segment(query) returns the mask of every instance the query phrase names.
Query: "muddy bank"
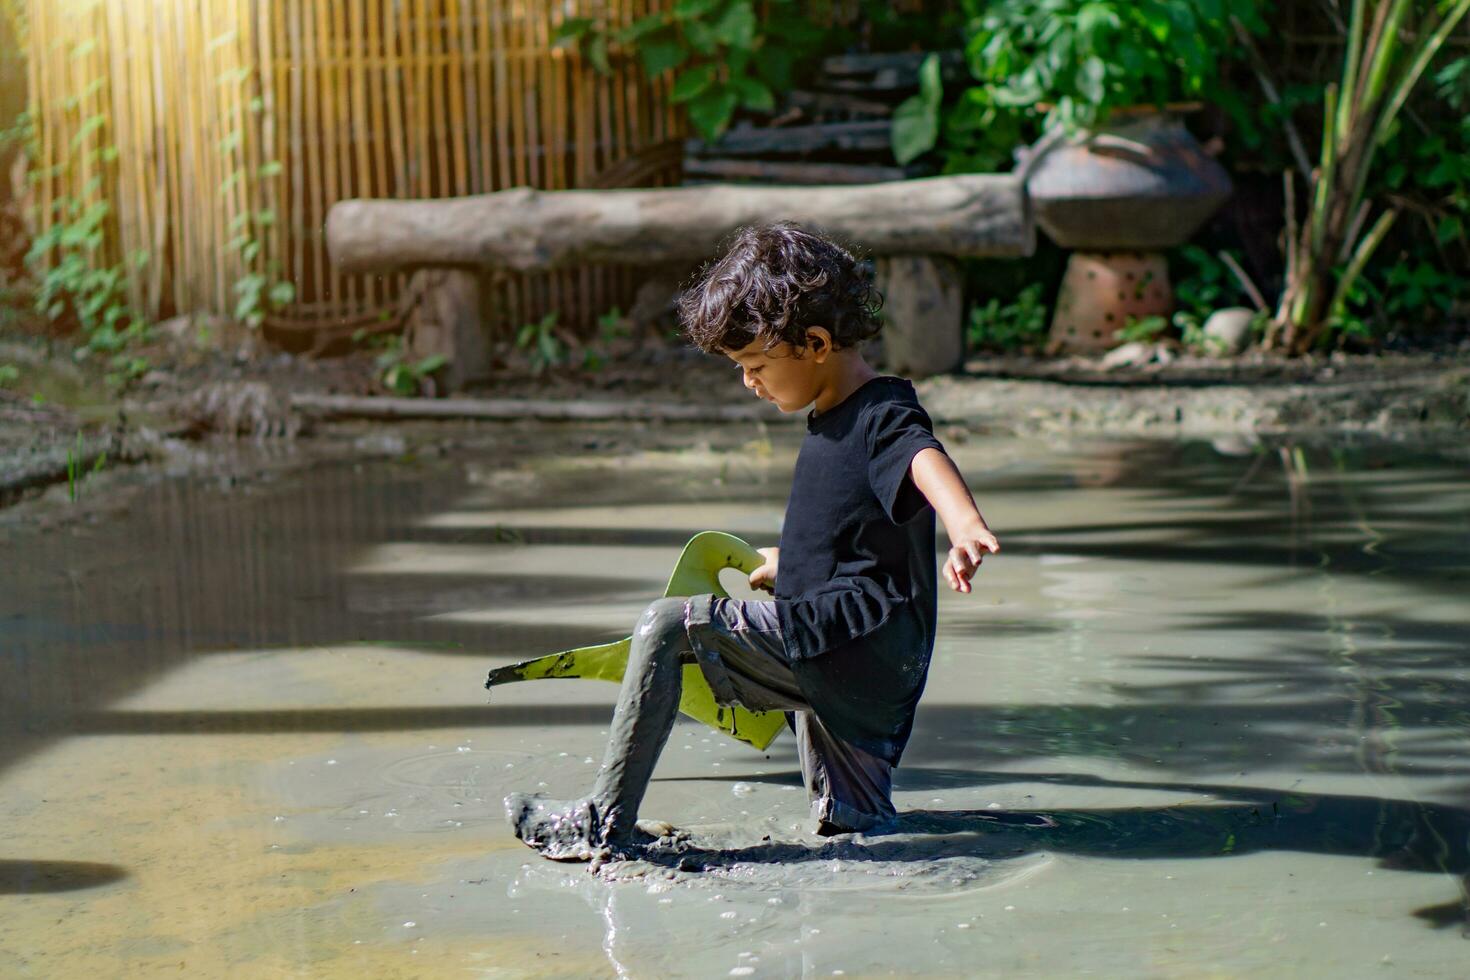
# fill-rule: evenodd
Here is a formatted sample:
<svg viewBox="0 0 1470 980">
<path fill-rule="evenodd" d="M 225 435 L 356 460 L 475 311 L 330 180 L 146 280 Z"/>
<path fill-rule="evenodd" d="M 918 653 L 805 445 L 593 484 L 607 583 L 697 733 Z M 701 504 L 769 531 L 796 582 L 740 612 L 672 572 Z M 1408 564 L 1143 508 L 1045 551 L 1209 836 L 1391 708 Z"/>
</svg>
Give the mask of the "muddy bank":
<svg viewBox="0 0 1470 980">
<path fill-rule="evenodd" d="M 557 373 L 538 379 L 508 370 L 467 395 L 486 408 L 479 419 L 456 419 L 452 403 L 426 402 L 443 416 L 437 423 L 354 417 L 337 403 L 373 395 L 373 362 L 365 357 L 314 360 L 266 351 L 245 341 L 233 349 L 173 348 L 149 373 L 122 390 L 107 386 L 99 368 L 75 364 L 64 350 L 36 342 L 5 343 L 5 359 L 23 365 L 22 382 L 0 390 L 0 508 L 39 497 L 74 503 L 81 497 L 98 498 L 165 475 L 208 475 L 234 483 L 325 461 L 415 456 L 498 439 L 486 435 L 494 428 L 533 425 L 537 446 L 573 447 L 590 425 L 599 438 L 635 447 L 657 444 L 666 428 L 687 444 L 689 422 L 712 434 L 730 426 L 745 433 L 800 424 L 800 416 L 783 416 L 751 401 L 727 361 L 676 347 L 651 346 L 597 372 Z M 1470 352 L 1283 360 L 1258 356 L 1229 360 L 1183 357 L 1167 364 L 1109 367 L 1100 359 L 975 358 L 958 373 L 922 381 L 919 391 L 937 421 L 957 439 L 974 432 L 1172 439 L 1346 438 L 1415 442 L 1456 440 L 1470 428 Z M 573 402 L 586 409 L 581 418 L 538 424 Z"/>
<path fill-rule="evenodd" d="M 1365 437 L 1405 441 L 1450 439 L 1470 430 L 1470 354 L 1445 357 L 1422 355 L 1301 363 L 1262 361 L 1254 365 L 1199 360 L 1171 365 L 1172 370 L 1105 372 L 1092 363 L 1048 369 L 1036 363 L 1025 373 L 1000 364 L 971 363 L 971 374 L 936 377 L 920 386 L 931 413 L 952 422 L 1013 432 L 1064 431 L 1111 436 L 1210 438 L 1221 436 L 1262 436 Z"/>
</svg>

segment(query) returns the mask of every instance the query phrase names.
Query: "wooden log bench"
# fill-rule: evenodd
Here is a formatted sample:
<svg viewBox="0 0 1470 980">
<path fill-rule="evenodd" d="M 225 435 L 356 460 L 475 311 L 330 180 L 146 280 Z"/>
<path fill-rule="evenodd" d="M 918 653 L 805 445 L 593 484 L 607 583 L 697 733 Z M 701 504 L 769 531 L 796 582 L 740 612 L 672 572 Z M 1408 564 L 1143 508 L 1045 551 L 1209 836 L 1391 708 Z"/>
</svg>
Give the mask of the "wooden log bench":
<svg viewBox="0 0 1470 980">
<path fill-rule="evenodd" d="M 885 297 L 885 353 L 892 370 L 920 377 L 953 369 L 963 359 L 963 294 L 956 257 L 1021 257 L 1031 255 L 1036 238 L 1021 174 L 965 174 L 833 187 L 712 184 L 666 188 L 544 191 L 516 188 L 484 195 L 440 200 L 346 200 L 332 206 L 325 225 L 330 259 L 346 274 L 413 270 L 415 288 L 429 301 L 418 304 L 420 323 L 408 327 L 451 361 L 449 388 L 459 388 L 485 357 L 480 318 L 480 276 L 486 272 L 543 270 L 588 264 L 693 265 L 715 256 L 733 231 L 746 225 L 788 218 L 857 245 L 875 258 L 877 284 Z"/>
</svg>

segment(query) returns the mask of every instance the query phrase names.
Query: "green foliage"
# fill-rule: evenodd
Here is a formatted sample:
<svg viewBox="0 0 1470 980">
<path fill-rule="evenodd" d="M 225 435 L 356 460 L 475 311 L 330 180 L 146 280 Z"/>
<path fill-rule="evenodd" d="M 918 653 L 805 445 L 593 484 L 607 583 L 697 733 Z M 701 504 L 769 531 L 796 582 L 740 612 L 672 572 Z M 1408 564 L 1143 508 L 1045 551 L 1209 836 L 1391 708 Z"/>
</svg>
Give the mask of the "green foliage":
<svg viewBox="0 0 1470 980">
<path fill-rule="evenodd" d="M 901 164 L 907 164 L 934 147 L 940 133 L 940 112 L 943 93 L 939 57 L 931 53 L 924 61 L 919 70 L 920 92 L 899 105 L 893 114 L 892 145 L 895 158 Z"/>
<path fill-rule="evenodd" d="M 827 40 L 823 31 L 804 16 L 798 0 L 766 0 L 758 17 L 754 0 L 678 0 L 668 9 L 651 13 L 618 30 L 603 20 L 583 17 L 563 19 L 554 32 L 554 43 L 579 49 L 597 71 L 608 74 L 614 57 L 636 56 L 650 80 L 673 71 L 672 101 L 685 104 L 690 122 L 703 138 L 714 141 L 724 132 L 738 107 L 769 112 L 775 105 L 775 92 L 791 88 L 798 66 L 815 54 Z"/>
<path fill-rule="evenodd" d="M 1375 258 L 1406 210 L 1424 211 L 1423 202 L 1386 191 L 1378 182 L 1401 180 L 1387 151 L 1396 139 L 1419 139 L 1432 162 L 1432 182 L 1450 203 L 1450 209 L 1430 205 L 1435 246 L 1457 238 L 1464 249 L 1463 186 L 1469 169 L 1449 148 L 1464 138 L 1463 112 L 1451 139 L 1438 139 L 1417 115 L 1405 111 L 1450 35 L 1470 11 L 1470 0 L 1440 0 L 1436 3 L 1413 4 L 1397 0 L 1356 0 L 1345 30 L 1347 45 L 1338 76 L 1323 86 L 1320 154 L 1308 179 L 1308 210 L 1287 250 L 1286 284 L 1265 341 L 1299 354 L 1358 333 L 1367 326 L 1351 308 L 1374 290 L 1360 284 L 1365 275 L 1372 277 Z M 1438 99 L 1463 106 L 1466 66 L 1463 55 L 1432 76 Z M 1418 145 L 1401 145 L 1397 159 L 1416 159 Z M 1402 131 L 1411 123 L 1420 132 L 1409 138 Z"/>
<path fill-rule="evenodd" d="M 1183 245 L 1171 254 L 1171 278 L 1173 282 L 1176 308 L 1170 320 L 1186 347 L 1210 352 L 1211 346 L 1203 331 L 1204 324 L 1212 313 L 1222 308 L 1251 305 L 1252 301 L 1221 256 L 1195 245 Z M 1257 312 L 1254 333 L 1263 332 L 1267 314 Z"/>
<path fill-rule="evenodd" d="M 106 462 L 106 450 L 101 451 L 89 467 L 83 458 L 84 448 L 82 435 L 79 431 L 76 435 L 74 448 L 68 450 L 66 471 L 68 486 L 68 500 L 74 504 L 80 497 L 83 482 L 88 476 L 100 473 Z"/>
<path fill-rule="evenodd" d="M 112 210 L 111 202 L 97 196 L 103 180 L 95 175 L 73 194 L 55 198 L 46 228 L 32 240 L 23 260 L 36 283 L 31 299 L 36 312 L 52 323 L 73 322 L 83 335 L 78 355 L 84 357 L 97 353 L 116 355 L 129 345 L 146 337 L 146 324 L 131 307 L 127 295 L 128 273 L 142 268 L 150 258 L 146 252 L 137 252 L 126 261 L 108 265 L 104 260 L 108 223 Z M 76 170 L 98 171 L 116 156 L 116 149 L 108 144 L 86 147 L 90 133 L 105 133 L 108 121 L 104 113 L 85 118 L 52 173 L 66 173 Z M 39 137 L 30 114 L 23 114 L 13 126 L 0 133 L 0 145 L 20 145 L 32 159 L 40 159 Z M 34 170 L 27 176 L 35 183 L 52 174 Z"/>
<path fill-rule="evenodd" d="M 1171 272 L 1177 311 L 1203 320 L 1216 310 L 1224 307 L 1250 305 L 1249 297 L 1223 259 L 1196 245 L 1187 244 L 1174 251 Z"/>
<path fill-rule="evenodd" d="M 1409 214 L 1391 246 L 1363 272 L 1363 280 L 1350 289 L 1332 326 L 1349 336 L 1367 336 L 1395 326 L 1413 329 L 1451 317 L 1456 308 L 1470 302 L 1470 224 L 1470 54 L 1454 60 L 1435 74 L 1435 88 L 1414 121 L 1401 121 L 1381 151 L 1385 164 L 1369 185 L 1368 196 L 1401 202 Z"/>
<path fill-rule="evenodd" d="M 973 76 L 987 88 L 996 106 L 1027 109 L 1042 101 L 1052 105 L 1046 122 L 1072 128 L 1093 126 L 1113 108 L 1214 96 L 1220 55 L 1233 47 L 1232 17 L 1251 31 L 1263 32 L 1262 0 L 1006 0 L 963 0 L 970 19 L 966 51 Z"/>
<path fill-rule="evenodd" d="M 964 0 L 963 38 L 969 70 L 977 84 L 956 91 L 939 113 L 935 147 L 945 173 L 1008 171 L 1014 148 L 1031 142 L 1052 125 L 1073 129 L 1095 125 L 1114 108 L 1201 98 L 1223 105 L 1238 125 L 1248 128 L 1254 107 L 1245 106 L 1230 86 L 1221 84 L 1219 61 L 1235 47 L 1229 17 L 1237 17 L 1251 34 L 1266 30 L 1261 14 L 1270 0 Z M 923 144 L 906 133 L 902 144 L 895 129 L 895 151 L 907 153 Z M 1050 107 L 1043 118 L 1036 111 L 1042 103 Z"/>
<path fill-rule="evenodd" d="M 612 343 L 629 335 L 629 323 L 619 307 L 614 306 L 597 318 L 598 330 L 593 342 L 582 346 L 580 367 L 585 371 L 594 372 L 599 371 L 606 363 L 608 356 L 608 348 Z"/>
<path fill-rule="evenodd" d="M 593 337 L 584 343 L 559 324 L 559 312 L 552 311 L 536 322 L 524 324 L 517 332 L 514 345 L 524 356 L 533 375 L 539 377 L 555 369 L 568 368 L 589 372 L 599 372 L 608 362 L 611 347 L 616 341 L 626 338 L 630 333 L 628 320 L 620 309 L 615 306 L 597 317 L 597 330 Z"/>
<path fill-rule="evenodd" d="M 238 254 L 246 271 L 234 283 L 232 289 L 235 299 L 233 318 L 253 329 L 259 327 L 266 315 L 287 305 L 295 298 L 295 285 L 282 279 L 279 261 L 273 257 L 263 258 L 262 238 L 276 222 L 275 212 L 266 206 L 235 214 L 228 227 L 233 236 L 226 246 Z M 242 183 L 254 189 L 283 172 L 278 160 L 267 160 L 251 172 L 237 163 L 220 182 L 219 194 L 226 198 Z M 220 149 L 233 160 L 245 137 L 247 120 L 237 115 L 233 128 L 220 139 Z M 240 69 L 223 75 L 219 82 L 239 84 L 249 79 L 249 69 Z M 263 105 L 256 99 L 243 110 L 255 115 L 263 111 Z"/>
<path fill-rule="evenodd" d="M 352 337 L 353 341 L 378 352 L 375 359 L 379 382 L 391 393 L 405 397 L 412 397 L 433 393 L 433 375 L 448 363 L 443 354 L 433 354 L 417 359 L 408 358 L 403 348 L 403 340 L 399 334 L 387 333 L 369 334 L 363 330 L 357 330 Z"/>
<path fill-rule="evenodd" d="M 20 369 L 15 365 L 10 363 L 0 362 L 0 388 L 5 388 L 14 384 L 20 380 L 21 374 Z"/>
<path fill-rule="evenodd" d="M 551 311 L 539 321 L 523 325 L 516 334 L 516 347 L 526 354 L 533 375 L 540 377 L 549 370 L 567 364 L 570 348 L 558 334 L 559 312 Z"/>
<path fill-rule="evenodd" d="M 1125 325 L 1114 333 L 1117 339 L 1123 343 L 1140 342 L 1152 342 L 1159 339 L 1170 325 L 1170 320 L 1158 314 L 1142 317 L 1127 316 Z"/>
<path fill-rule="evenodd" d="M 1029 345 L 1039 344 L 1045 335 L 1047 324 L 1047 309 L 1042 300 L 1042 284 L 1038 282 L 1025 286 L 1012 301 L 1004 302 L 998 298 L 992 298 L 986 304 L 973 306 L 970 311 L 966 333 L 968 344 L 973 349 L 1016 350 Z"/>
</svg>

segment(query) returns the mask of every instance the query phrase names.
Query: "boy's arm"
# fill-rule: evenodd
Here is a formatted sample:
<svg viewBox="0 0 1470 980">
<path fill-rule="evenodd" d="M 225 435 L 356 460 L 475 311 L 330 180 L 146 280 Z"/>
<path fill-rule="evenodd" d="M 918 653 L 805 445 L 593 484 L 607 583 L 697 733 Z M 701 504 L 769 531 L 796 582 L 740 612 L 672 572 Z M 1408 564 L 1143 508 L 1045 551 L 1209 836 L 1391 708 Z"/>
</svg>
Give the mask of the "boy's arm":
<svg viewBox="0 0 1470 980">
<path fill-rule="evenodd" d="M 910 473 L 914 483 L 935 510 L 944 526 L 951 543 L 949 554 L 943 568 L 945 579 L 956 592 L 971 592 L 970 579 L 979 567 L 986 552 L 997 553 L 1000 549 L 998 541 L 983 519 L 963 478 L 947 454 L 930 446 L 916 454 L 910 465 Z"/>
</svg>

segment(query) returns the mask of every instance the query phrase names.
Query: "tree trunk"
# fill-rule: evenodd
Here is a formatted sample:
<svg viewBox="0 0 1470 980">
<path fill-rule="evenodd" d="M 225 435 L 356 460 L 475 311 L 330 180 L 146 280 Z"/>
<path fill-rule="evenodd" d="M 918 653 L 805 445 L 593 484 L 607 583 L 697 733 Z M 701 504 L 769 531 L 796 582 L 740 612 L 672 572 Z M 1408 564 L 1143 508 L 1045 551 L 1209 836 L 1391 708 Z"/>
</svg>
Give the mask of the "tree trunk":
<svg viewBox="0 0 1470 980">
<path fill-rule="evenodd" d="M 1027 256 L 1034 250 L 1034 229 L 1028 212 L 1023 180 L 1014 175 L 964 174 L 876 184 L 822 187 L 714 185 L 648 189 L 537 191 L 526 187 L 464 198 L 426 201 L 348 200 L 332 206 L 325 226 L 332 261 L 345 273 L 379 272 L 430 265 L 452 265 L 525 271 L 566 267 L 586 263 L 657 264 L 675 260 L 696 261 L 716 254 L 730 233 L 741 226 L 785 218 L 799 221 L 877 254 L 934 254 L 960 256 Z"/>
</svg>

